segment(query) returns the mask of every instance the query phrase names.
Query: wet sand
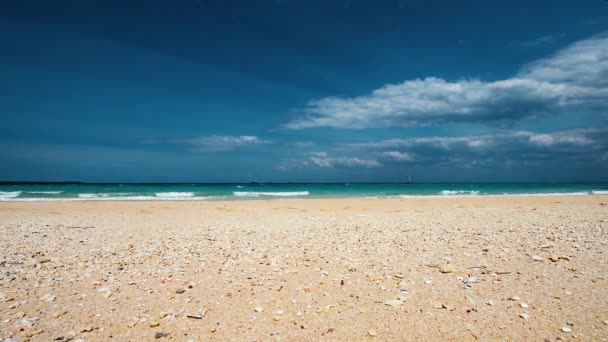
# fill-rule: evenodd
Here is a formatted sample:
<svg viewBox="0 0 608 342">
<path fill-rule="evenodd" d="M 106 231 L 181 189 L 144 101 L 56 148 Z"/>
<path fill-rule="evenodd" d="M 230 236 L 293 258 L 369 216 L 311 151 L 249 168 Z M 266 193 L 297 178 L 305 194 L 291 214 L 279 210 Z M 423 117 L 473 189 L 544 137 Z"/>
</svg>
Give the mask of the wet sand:
<svg viewBox="0 0 608 342">
<path fill-rule="evenodd" d="M 232 340 L 471 340 L 608 340 L 608 196 L 574 196 L 566 197 L 508 197 L 408 199 L 325 199 L 213 202 L 0 202 L 0 339 L 43 341 L 59 340 L 116 341 L 167 340 L 175 341 Z"/>
</svg>

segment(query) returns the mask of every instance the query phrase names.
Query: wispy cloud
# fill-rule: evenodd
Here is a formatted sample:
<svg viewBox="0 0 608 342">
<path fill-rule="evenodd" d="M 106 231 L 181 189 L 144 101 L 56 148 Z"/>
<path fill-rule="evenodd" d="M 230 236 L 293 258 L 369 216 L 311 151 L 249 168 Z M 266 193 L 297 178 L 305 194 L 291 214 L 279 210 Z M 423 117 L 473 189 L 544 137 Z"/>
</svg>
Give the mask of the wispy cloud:
<svg viewBox="0 0 608 342">
<path fill-rule="evenodd" d="M 280 161 L 277 165 L 278 170 L 285 170 L 301 168 L 325 168 L 325 169 L 342 167 L 351 168 L 377 168 L 382 166 L 382 164 L 376 160 L 372 159 L 365 159 L 354 157 L 333 157 L 325 152 L 312 152 L 302 159 L 297 159 L 293 158 Z"/>
<path fill-rule="evenodd" d="M 563 34 L 551 34 L 538 37 L 534 39 L 522 41 L 517 41 L 512 43 L 512 45 L 516 46 L 527 47 L 535 47 L 547 44 L 555 43 L 557 41 L 565 37 L 565 34 L 561 33 Z"/>
<path fill-rule="evenodd" d="M 358 129 L 380 127 L 406 127 L 465 122 L 493 124 L 500 123 L 512 123 L 519 120 L 575 109 L 583 109 L 589 112 L 604 113 L 608 108 L 608 33 L 574 43 L 548 58 L 533 62 L 525 66 L 512 78 L 490 82 L 475 80 L 448 81 L 442 78 L 430 77 L 405 81 L 399 84 L 390 84 L 374 90 L 371 94 L 352 98 L 329 97 L 309 102 L 301 116 L 283 126 L 288 129 L 304 129 L 318 127 L 327 127 L 345 129 Z"/>
<path fill-rule="evenodd" d="M 247 146 L 267 144 L 271 143 L 270 141 L 262 139 L 256 136 L 238 136 L 216 135 L 211 135 L 207 136 L 201 136 L 192 138 L 172 140 L 171 142 L 190 146 L 196 151 L 206 151 L 211 152 L 228 151 Z"/>
<path fill-rule="evenodd" d="M 387 157 L 390 159 L 397 161 L 410 161 L 414 160 L 414 156 L 412 153 L 395 151 L 387 151 L 382 153 L 382 155 Z"/>
</svg>

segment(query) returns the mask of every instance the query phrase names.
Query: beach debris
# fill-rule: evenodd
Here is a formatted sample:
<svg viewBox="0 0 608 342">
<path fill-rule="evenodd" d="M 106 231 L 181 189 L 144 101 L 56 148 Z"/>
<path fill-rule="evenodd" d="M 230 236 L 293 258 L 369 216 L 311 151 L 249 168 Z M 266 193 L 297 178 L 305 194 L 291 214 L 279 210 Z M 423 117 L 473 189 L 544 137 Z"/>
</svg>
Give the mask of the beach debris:
<svg viewBox="0 0 608 342">
<path fill-rule="evenodd" d="M 569 333 L 573 331 L 572 330 L 571 328 L 567 326 L 563 326 L 561 329 L 561 331 L 565 333 Z"/>
<path fill-rule="evenodd" d="M 110 287 L 106 286 L 98 289 L 98 293 L 99 291 L 105 298 L 109 298 L 112 294 L 112 291 Z"/>
<path fill-rule="evenodd" d="M 520 317 L 524 319 L 524 320 L 528 320 L 530 319 L 530 315 L 528 313 L 524 312 L 525 313 L 520 313 L 519 316 Z"/>
<path fill-rule="evenodd" d="M 543 261 L 543 258 L 541 256 L 537 255 L 531 255 L 531 259 L 535 261 Z"/>
<path fill-rule="evenodd" d="M 570 261 L 571 259 L 567 256 L 552 256 L 548 258 L 550 259 L 549 260 L 553 262 L 557 262 L 561 260 Z"/>
<path fill-rule="evenodd" d="M 378 336 L 377 335 L 377 333 L 375 329 L 372 329 L 368 330 L 368 335 L 374 337 Z"/>
<path fill-rule="evenodd" d="M 156 332 L 154 337 L 157 339 L 158 339 L 169 336 L 169 334 L 164 332 Z"/>
<path fill-rule="evenodd" d="M 397 299 L 393 300 L 389 300 L 384 302 L 384 304 L 389 306 L 396 307 L 402 306 L 405 303 L 401 300 Z"/>
<path fill-rule="evenodd" d="M 450 264 L 448 264 L 440 267 L 440 269 L 439 269 L 441 273 L 454 273 L 458 271 Z"/>
<path fill-rule="evenodd" d="M 256 307 L 255 306 L 255 311 L 259 313 L 263 312 L 264 310 L 264 308 L 260 306 Z"/>
<path fill-rule="evenodd" d="M 56 298 L 57 297 L 51 294 L 46 294 L 41 297 L 40 296 L 40 301 L 47 302 L 53 302 Z"/>
<path fill-rule="evenodd" d="M 191 314 L 187 314 L 186 317 L 196 319 L 200 319 L 204 318 L 208 310 L 205 306 L 195 313 Z"/>
<path fill-rule="evenodd" d="M 64 309 L 60 310 L 59 310 L 53 313 L 52 315 L 54 318 L 58 318 L 66 314 L 68 311 Z"/>
</svg>

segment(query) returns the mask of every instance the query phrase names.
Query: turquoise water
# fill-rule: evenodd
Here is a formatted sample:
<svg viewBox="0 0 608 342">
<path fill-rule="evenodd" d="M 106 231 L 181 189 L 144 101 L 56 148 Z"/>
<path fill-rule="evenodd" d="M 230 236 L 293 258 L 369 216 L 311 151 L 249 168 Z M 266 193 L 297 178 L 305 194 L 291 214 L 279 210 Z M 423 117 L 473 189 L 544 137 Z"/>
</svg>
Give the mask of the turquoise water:
<svg viewBox="0 0 608 342">
<path fill-rule="evenodd" d="M 386 184 L 374 183 L 309 183 L 259 184 L 254 184 L 0 184 L 0 201 L 15 201 L 90 200 L 123 200 L 127 201 L 144 200 L 229 200 L 283 198 L 335 198 L 360 197 L 387 198 L 471 196 L 499 196 L 522 195 L 547 196 L 556 195 L 608 195 L 608 183 L 426 183 L 406 184 L 390 183 Z"/>
</svg>

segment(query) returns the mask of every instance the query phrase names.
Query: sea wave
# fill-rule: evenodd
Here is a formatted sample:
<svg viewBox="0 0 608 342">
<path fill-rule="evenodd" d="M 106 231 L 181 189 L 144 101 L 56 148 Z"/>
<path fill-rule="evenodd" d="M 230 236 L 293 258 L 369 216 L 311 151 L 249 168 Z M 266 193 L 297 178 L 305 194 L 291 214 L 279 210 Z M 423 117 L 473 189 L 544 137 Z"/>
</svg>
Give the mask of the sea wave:
<svg viewBox="0 0 608 342">
<path fill-rule="evenodd" d="M 64 192 L 65 191 L 27 191 L 27 193 L 32 194 L 60 194 Z"/>
<path fill-rule="evenodd" d="M 86 196 L 55 198 L 50 197 L 34 198 L 21 197 L 19 198 L 0 198 L 0 201 L 25 202 L 45 202 L 68 201 L 79 201 L 77 202 L 86 201 L 194 201 L 217 200 L 224 198 L 223 196 L 206 196 L 184 197 L 159 197 L 146 195 L 126 196 L 91 196 L 87 197 L 86 195 L 100 195 L 98 194 L 83 194 Z"/>
<path fill-rule="evenodd" d="M 160 193 L 155 193 L 155 196 L 158 197 L 172 197 L 170 198 L 179 197 L 193 197 L 196 195 L 192 192 L 158 192 Z"/>
<path fill-rule="evenodd" d="M 440 195 L 447 196 L 455 196 L 470 195 L 474 196 L 475 195 L 479 195 L 479 191 L 477 190 L 443 190 L 439 192 Z"/>
<path fill-rule="evenodd" d="M 608 190 L 591 190 L 591 194 L 596 195 L 608 195 Z"/>
<path fill-rule="evenodd" d="M 233 192 L 233 195 L 237 197 L 250 197 L 271 196 L 285 197 L 300 196 L 308 196 L 310 192 L 306 191 L 296 191 L 294 192 Z"/>
<path fill-rule="evenodd" d="M 19 196 L 22 192 L 23 191 L 10 191 L 8 192 L 0 191 L 0 198 L 14 198 Z"/>
</svg>

